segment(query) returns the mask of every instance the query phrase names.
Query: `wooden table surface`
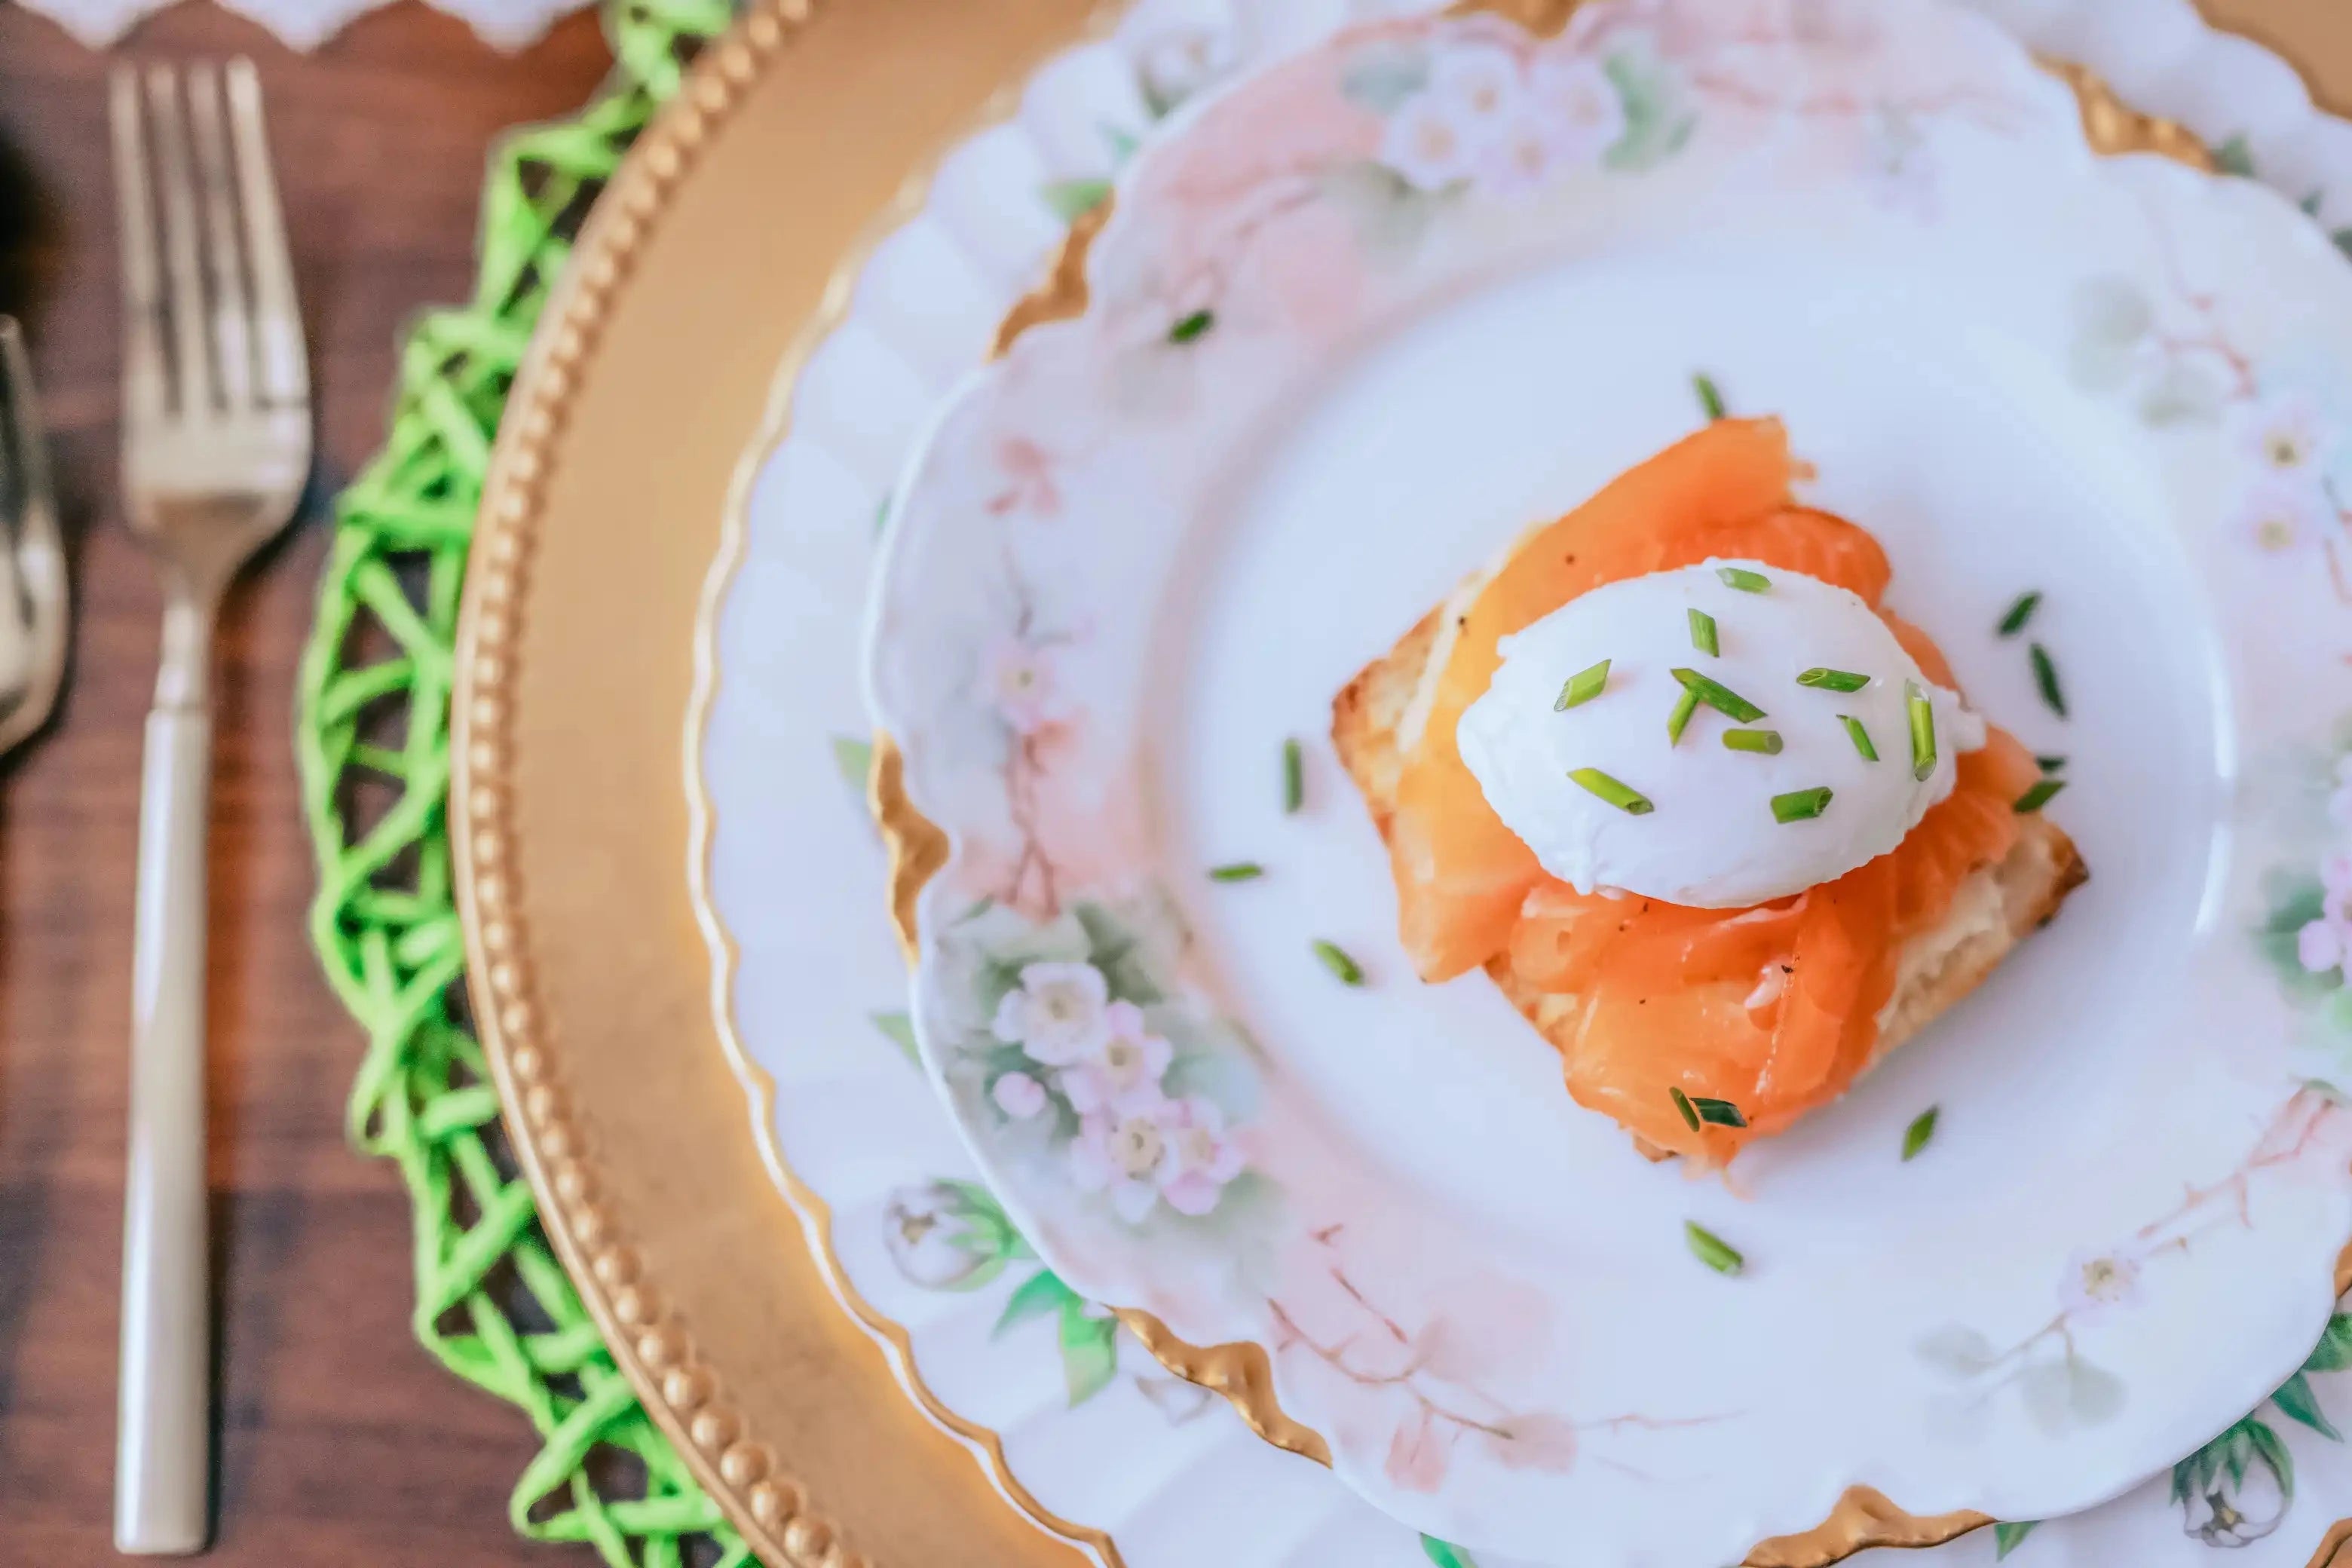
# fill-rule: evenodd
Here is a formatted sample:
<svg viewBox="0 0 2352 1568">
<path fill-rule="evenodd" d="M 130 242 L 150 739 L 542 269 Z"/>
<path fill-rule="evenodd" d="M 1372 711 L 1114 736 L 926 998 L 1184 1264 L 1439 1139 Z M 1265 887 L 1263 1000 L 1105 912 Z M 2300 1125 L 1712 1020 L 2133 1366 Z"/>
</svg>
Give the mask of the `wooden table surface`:
<svg viewBox="0 0 2352 1568">
<path fill-rule="evenodd" d="M 323 501 L 381 440 L 397 331 L 423 305 L 465 298 L 486 148 L 507 125 L 566 113 L 583 102 L 609 64 L 596 23 L 582 16 L 518 58 L 493 55 L 460 24 L 411 3 L 362 21 L 315 58 L 291 56 L 255 26 L 207 8 L 176 10 L 145 26 L 117 54 L 131 59 L 252 54 L 269 98 L 319 392 L 322 468 L 306 515 L 233 595 L 226 615 L 211 869 L 210 1100 L 220 1363 L 217 1563 L 273 1568 L 419 1568 L 593 1561 L 586 1551 L 530 1547 L 507 1526 L 507 1491 L 535 1447 L 521 1416 L 450 1376 L 414 1344 L 409 1206 L 392 1168 L 353 1154 L 341 1139 L 342 1105 L 362 1042 L 321 981 L 303 934 L 314 881 L 290 741 L 292 683 L 327 541 Z M 0 1563 L 64 1568 L 109 1561 L 134 847 L 141 728 L 153 678 L 159 600 L 151 571 L 124 532 L 117 503 L 116 283 L 104 94 L 107 60 L 0 0 L 0 309 L 28 321 L 78 560 L 75 661 L 58 721 L 0 771 Z"/>
</svg>

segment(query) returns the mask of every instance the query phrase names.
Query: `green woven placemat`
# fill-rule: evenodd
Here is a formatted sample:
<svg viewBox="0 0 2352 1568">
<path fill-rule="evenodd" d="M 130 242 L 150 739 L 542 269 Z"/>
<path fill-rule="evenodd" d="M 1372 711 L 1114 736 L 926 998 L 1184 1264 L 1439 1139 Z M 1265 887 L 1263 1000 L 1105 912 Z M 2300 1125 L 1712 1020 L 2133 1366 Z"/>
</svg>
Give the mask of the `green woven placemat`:
<svg viewBox="0 0 2352 1568">
<path fill-rule="evenodd" d="M 613 1568 L 750 1563 L 751 1555 L 635 1399 L 541 1229 L 531 1194 L 508 1154 L 481 1047 L 467 1026 L 446 821 L 450 705 L 459 589 L 495 429 L 525 345 L 583 213 L 637 132 L 678 86 L 684 63 L 730 19 L 727 0 L 625 0 L 604 15 L 617 68 L 598 98 L 575 119 L 515 132 L 492 157 L 483 202 L 477 289 L 468 305 L 423 316 L 403 345 L 388 442 L 340 499 L 316 624 L 298 677 L 297 747 L 320 880 L 310 931 L 331 984 L 366 1032 L 367 1047 L 349 1109 L 350 1135 L 362 1151 L 396 1162 L 415 1205 L 415 1334 L 451 1371 L 525 1411 L 543 1446 L 517 1480 L 509 1507 L 514 1528 L 531 1540 L 591 1542 Z"/>
</svg>

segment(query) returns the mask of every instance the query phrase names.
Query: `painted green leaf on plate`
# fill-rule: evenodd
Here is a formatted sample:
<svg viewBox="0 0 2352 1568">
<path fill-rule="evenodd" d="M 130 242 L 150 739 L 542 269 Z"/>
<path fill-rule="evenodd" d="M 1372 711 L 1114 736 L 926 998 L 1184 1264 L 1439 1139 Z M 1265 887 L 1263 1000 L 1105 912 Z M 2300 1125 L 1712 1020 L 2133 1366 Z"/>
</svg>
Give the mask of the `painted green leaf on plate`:
<svg viewBox="0 0 2352 1568">
<path fill-rule="evenodd" d="M 1000 1336 L 1019 1324 L 1032 1319 L 1060 1313 L 1066 1306 L 1080 1300 L 1050 1270 L 1041 1270 L 1013 1292 L 992 1331 L 992 1337 Z"/>
<path fill-rule="evenodd" d="M 2330 1373 L 2352 1367 L 2352 1314 L 2338 1312 L 2332 1317 L 2318 1343 L 2301 1369 L 2306 1373 Z"/>
<path fill-rule="evenodd" d="M 1061 1308 L 1060 1342 L 1068 1403 L 1073 1407 L 1094 1396 L 1113 1381 L 1117 1372 L 1117 1321 L 1108 1316 L 1097 1316 L 1087 1304 L 1074 1296 Z"/>
<path fill-rule="evenodd" d="M 1042 188 L 1041 195 L 1046 205 L 1066 224 L 1073 223 L 1101 206 L 1112 195 L 1112 182 L 1099 178 L 1072 178 L 1051 181 Z"/>
<path fill-rule="evenodd" d="M 2271 1401 L 2285 1415 L 2335 1441 L 2343 1441 L 2342 1434 L 2335 1427 L 2320 1406 L 2316 1395 L 2305 1373 L 2298 1372 L 2273 1394 Z"/>
<path fill-rule="evenodd" d="M 895 1044 L 910 1065 L 920 1066 L 919 1051 L 909 1016 L 906 1012 L 875 1012 L 869 1016 L 877 1030 Z"/>
<path fill-rule="evenodd" d="M 873 759 L 873 746 L 870 741 L 859 737 L 838 735 L 832 738 L 832 749 L 836 766 L 855 795 L 862 801 L 866 790 Z"/>
</svg>

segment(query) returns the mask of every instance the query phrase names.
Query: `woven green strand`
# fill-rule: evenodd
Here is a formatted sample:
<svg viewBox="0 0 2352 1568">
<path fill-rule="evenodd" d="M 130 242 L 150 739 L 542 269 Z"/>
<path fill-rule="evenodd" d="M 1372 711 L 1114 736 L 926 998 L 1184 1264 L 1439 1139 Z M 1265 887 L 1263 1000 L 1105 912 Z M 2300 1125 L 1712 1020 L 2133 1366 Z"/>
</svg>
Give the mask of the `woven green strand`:
<svg viewBox="0 0 2352 1568">
<path fill-rule="evenodd" d="M 543 1441 L 509 1500 L 513 1528 L 531 1540 L 591 1543 L 614 1568 L 680 1568 L 694 1541 L 697 1561 L 740 1568 L 751 1555 L 634 1398 L 541 1230 L 531 1195 L 505 1154 L 483 1050 L 464 1022 L 462 942 L 453 902 L 446 815 L 455 629 L 465 561 L 497 422 L 550 282 L 568 257 L 576 219 L 656 108 L 677 89 L 684 61 L 730 18 L 726 0 L 629 0 L 604 16 L 617 67 L 603 93 L 574 120 L 516 132 L 492 158 L 483 201 L 478 286 L 470 305 L 425 316 L 402 348 L 392 423 L 384 447 L 341 497 L 315 627 L 299 671 L 297 745 L 320 881 L 310 931 L 330 981 L 368 1040 L 349 1108 L 349 1134 L 358 1148 L 396 1163 L 415 1205 L 415 1335 L 453 1373 L 523 1409 Z"/>
</svg>

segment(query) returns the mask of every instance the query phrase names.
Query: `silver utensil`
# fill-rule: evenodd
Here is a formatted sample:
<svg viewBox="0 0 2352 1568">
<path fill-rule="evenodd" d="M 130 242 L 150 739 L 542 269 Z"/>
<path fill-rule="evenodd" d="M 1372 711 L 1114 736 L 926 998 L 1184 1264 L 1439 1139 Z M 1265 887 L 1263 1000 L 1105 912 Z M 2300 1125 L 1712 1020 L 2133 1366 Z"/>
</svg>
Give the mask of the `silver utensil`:
<svg viewBox="0 0 2352 1568">
<path fill-rule="evenodd" d="M 312 423 L 301 325 L 255 69 L 242 59 L 219 71 L 208 65 L 114 73 L 111 107 L 124 289 L 122 487 L 131 527 L 156 559 L 165 593 L 161 671 L 146 729 L 137 886 L 133 1022 L 114 1540 L 125 1553 L 180 1553 L 200 1550 L 206 1537 L 209 1459 L 204 1048 L 212 642 L 226 585 L 250 555 L 291 519 L 312 458 Z"/>
<path fill-rule="evenodd" d="M 0 315 L 0 754 L 11 750 L 45 723 L 55 701 L 65 667 L 69 630 L 69 593 L 57 508 L 30 370 L 17 322 Z"/>
</svg>

